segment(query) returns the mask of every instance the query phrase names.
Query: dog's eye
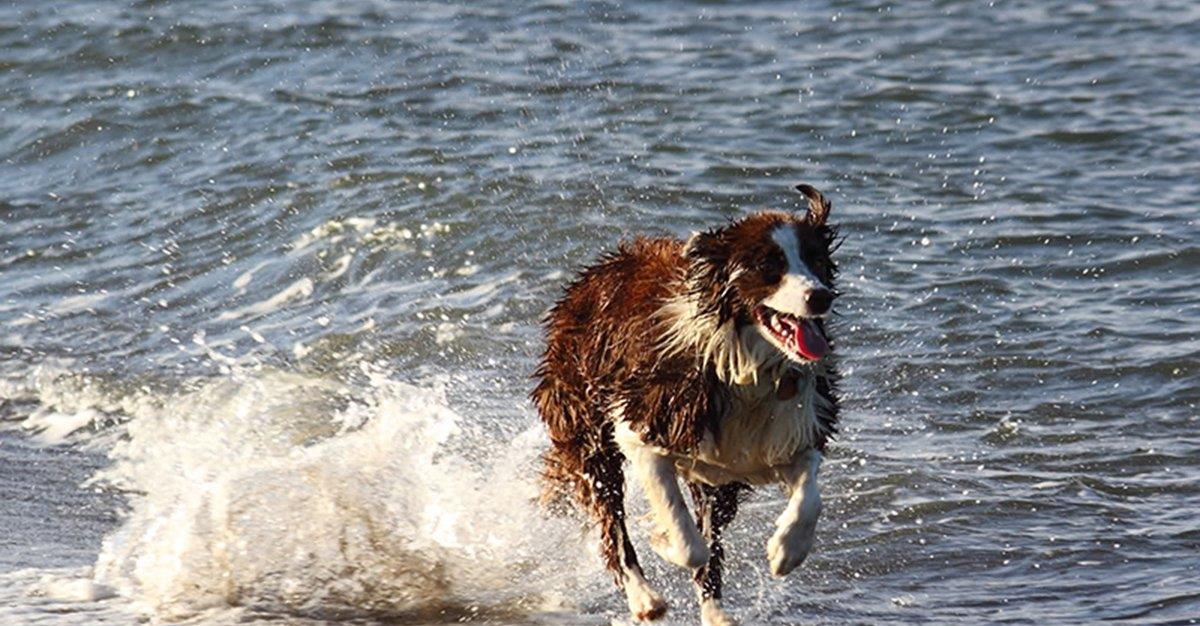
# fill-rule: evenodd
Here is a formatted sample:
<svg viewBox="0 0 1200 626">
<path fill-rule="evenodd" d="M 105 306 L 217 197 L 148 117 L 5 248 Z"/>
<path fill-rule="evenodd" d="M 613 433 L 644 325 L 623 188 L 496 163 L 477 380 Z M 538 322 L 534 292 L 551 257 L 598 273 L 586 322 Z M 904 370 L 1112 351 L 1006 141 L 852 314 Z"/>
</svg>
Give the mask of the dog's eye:
<svg viewBox="0 0 1200 626">
<path fill-rule="evenodd" d="M 774 253 L 768 255 L 760 265 L 760 270 L 764 281 L 769 284 L 777 282 L 781 279 L 785 269 L 786 261 L 782 254 Z"/>
</svg>

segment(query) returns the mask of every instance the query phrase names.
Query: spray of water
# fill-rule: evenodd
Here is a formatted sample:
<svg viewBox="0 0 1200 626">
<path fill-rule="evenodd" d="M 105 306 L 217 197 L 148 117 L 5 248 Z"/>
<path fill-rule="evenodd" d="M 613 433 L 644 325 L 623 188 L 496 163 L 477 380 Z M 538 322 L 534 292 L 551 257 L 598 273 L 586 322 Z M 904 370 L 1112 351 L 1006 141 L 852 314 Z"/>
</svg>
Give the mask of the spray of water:
<svg viewBox="0 0 1200 626">
<path fill-rule="evenodd" d="M 464 445 L 459 439 L 462 417 L 448 405 L 443 385 L 413 386 L 373 372 L 353 389 L 315 377 L 258 368 L 191 385 L 190 390 L 135 403 L 118 440 L 107 449 L 113 463 L 94 480 L 130 490 L 131 511 L 120 527 L 105 539 L 91 582 L 95 589 L 112 591 L 146 614 L 173 619 L 231 607 L 321 617 L 363 614 L 428 618 L 489 613 L 526 615 L 578 607 L 578 600 L 607 591 L 593 554 L 582 548 L 579 520 L 549 518 L 537 507 L 536 457 L 545 444 L 537 427 L 512 440 Z M 83 408 L 72 411 L 45 410 L 32 425 L 47 436 L 78 426 Z"/>
</svg>

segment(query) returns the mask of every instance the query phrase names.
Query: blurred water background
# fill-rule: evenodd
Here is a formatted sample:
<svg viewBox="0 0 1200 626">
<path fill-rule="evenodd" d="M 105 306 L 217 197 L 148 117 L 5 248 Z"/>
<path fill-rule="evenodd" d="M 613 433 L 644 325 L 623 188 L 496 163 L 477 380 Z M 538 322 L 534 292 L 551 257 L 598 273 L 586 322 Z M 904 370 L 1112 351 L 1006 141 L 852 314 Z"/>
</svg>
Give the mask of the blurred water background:
<svg viewBox="0 0 1200 626">
<path fill-rule="evenodd" d="M 537 321 L 575 268 L 635 232 L 682 235 L 758 208 L 799 208 L 790 185 L 808 181 L 828 193 L 846 238 L 836 335 L 846 371 L 843 431 L 822 471 L 826 506 L 815 555 L 786 581 L 766 574 L 764 539 L 783 496 L 765 489 L 747 505 L 731 531 L 730 606 L 748 624 L 1194 623 L 1200 615 L 1200 384 L 1200 177 L 1200 5 L 1193 2 L 947 1 L 564 3 L 218 0 L 214 2 L 13 0 L 0 7 L 0 622 L 54 624 L 131 623 L 139 619 L 264 623 L 607 623 L 625 610 L 576 525 L 537 513 L 530 478 L 544 440 L 526 396 L 541 340 Z M 695 623 L 687 577 L 646 557 L 674 606 L 668 624 Z"/>
</svg>

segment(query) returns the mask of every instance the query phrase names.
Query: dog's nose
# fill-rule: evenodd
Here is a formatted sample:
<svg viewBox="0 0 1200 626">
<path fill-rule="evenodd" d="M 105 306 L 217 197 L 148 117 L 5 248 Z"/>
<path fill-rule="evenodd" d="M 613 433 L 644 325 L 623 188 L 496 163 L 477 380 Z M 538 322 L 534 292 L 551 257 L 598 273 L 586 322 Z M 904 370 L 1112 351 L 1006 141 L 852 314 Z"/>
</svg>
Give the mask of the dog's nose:
<svg viewBox="0 0 1200 626">
<path fill-rule="evenodd" d="M 822 315 L 828 312 L 834 298 L 833 292 L 826 289 L 814 289 L 808 294 L 806 303 L 811 315 Z"/>
</svg>

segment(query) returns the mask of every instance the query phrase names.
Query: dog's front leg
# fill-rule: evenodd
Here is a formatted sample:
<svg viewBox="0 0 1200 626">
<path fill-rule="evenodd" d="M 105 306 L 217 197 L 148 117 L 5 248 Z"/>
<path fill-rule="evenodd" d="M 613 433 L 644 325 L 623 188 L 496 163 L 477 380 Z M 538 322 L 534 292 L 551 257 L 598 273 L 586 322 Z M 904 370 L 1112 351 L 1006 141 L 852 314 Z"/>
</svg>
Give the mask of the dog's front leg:
<svg viewBox="0 0 1200 626">
<path fill-rule="evenodd" d="M 658 541 L 652 541 L 651 545 L 659 555 L 669 562 L 688 569 L 696 569 L 709 562 L 710 552 L 689 513 L 683 498 L 672 462 L 665 456 L 650 447 L 642 445 L 623 446 L 623 451 L 630 460 L 649 502 L 655 521 L 662 534 Z"/>
<path fill-rule="evenodd" d="M 807 449 L 797 454 L 783 476 L 786 485 L 790 491 L 790 498 L 784 510 L 776 522 L 776 530 L 767 545 L 768 556 L 771 572 L 776 576 L 784 576 L 802 563 L 812 548 L 816 524 L 821 511 L 821 500 L 816 478 L 822 459 L 821 453 L 814 449 Z"/>
</svg>

